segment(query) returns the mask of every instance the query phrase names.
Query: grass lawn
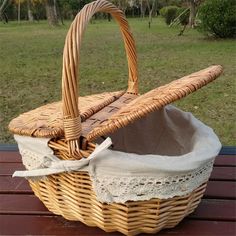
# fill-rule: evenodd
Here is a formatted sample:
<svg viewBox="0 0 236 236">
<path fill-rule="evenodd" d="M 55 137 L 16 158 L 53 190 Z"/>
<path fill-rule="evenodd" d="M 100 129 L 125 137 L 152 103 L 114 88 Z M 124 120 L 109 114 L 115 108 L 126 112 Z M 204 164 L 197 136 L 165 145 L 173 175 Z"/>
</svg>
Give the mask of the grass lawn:
<svg viewBox="0 0 236 236">
<path fill-rule="evenodd" d="M 235 62 L 236 54 L 235 40 L 221 40 L 207 39 L 201 34 L 194 30 L 186 31 L 183 37 L 177 36 L 179 28 L 168 28 L 161 19 L 155 19 L 150 30 L 147 26 L 147 21 L 139 19 L 128 19 L 135 38 L 138 52 L 140 88 L 141 93 L 174 80 L 192 72 L 200 70 L 213 64 L 221 64 L 224 68 L 224 74 L 214 82 L 195 93 L 175 103 L 178 107 L 191 112 L 198 118 L 213 128 L 218 135 L 223 145 L 236 145 L 235 138 L 236 132 L 235 111 L 234 106 L 236 98 L 235 85 L 236 66 Z M 0 143 L 13 143 L 13 137 L 7 130 L 7 126 L 10 120 L 24 112 L 50 102 L 60 100 L 61 92 L 61 70 L 64 41 L 69 24 L 55 28 L 51 28 L 44 22 L 31 24 L 22 22 L 19 26 L 15 21 L 4 25 L 0 22 L 0 130 Z M 115 22 L 95 21 L 87 29 L 82 46 L 80 66 L 80 95 L 83 95 L 126 88 L 127 80 L 127 68 L 124 50 L 119 31 Z"/>
</svg>

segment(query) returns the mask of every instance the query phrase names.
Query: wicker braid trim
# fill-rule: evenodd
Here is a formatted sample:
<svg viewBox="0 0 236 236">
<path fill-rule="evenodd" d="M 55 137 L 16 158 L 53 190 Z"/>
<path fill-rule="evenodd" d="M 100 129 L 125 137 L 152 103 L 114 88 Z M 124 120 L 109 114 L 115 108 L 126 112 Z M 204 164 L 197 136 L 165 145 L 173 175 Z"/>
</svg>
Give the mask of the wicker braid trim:
<svg viewBox="0 0 236 236">
<path fill-rule="evenodd" d="M 132 93 L 137 94 L 137 92 L 134 93 L 134 91 L 137 91 L 138 83 L 138 81 L 133 81 L 129 80 L 128 85 L 127 93 L 128 91 L 128 93 Z"/>
<path fill-rule="evenodd" d="M 75 117 L 77 118 L 69 119 L 63 119 L 65 135 L 66 140 L 74 140 L 79 138 L 82 130 L 81 123 L 81 118 L 79 117 Z"/>
<path fill-rule="evenodd" d="M 217 66 L 212 66 L 174 81 L 166 85 L 156 88 L 145 94 L 138 97 L 121 109 L 116 113 L 104 122 L 98 127 L 94 129 L 87 135 L 87 139 L 90 141 L 95 139 L 100 136 L 102 136 L 115 131 L 120 128 L 125 126 L 134 121 L 143 117 L 149 113 L 160 109 L 166 105 L 171 103 L 182 98 L 211 82 L 217 78 L 223 71 L 222 65 L 215 65 Z"/>
</svg>

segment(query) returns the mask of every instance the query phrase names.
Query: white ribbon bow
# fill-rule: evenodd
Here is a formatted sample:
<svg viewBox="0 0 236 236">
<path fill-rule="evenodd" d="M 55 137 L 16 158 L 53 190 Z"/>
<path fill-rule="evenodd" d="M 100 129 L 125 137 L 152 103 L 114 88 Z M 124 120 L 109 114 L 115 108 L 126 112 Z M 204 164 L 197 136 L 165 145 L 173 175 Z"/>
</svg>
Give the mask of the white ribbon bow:
<svg viewBox="0 0 236 236">
<path fill-rule="evenodd" d="M 107 139 L 98 146 L 97 146 L 93 152 L 88 158 L 84 158 L 79 160 L 61 160 L 58 158 L 54 156 L 53 158 L 47 159 L 48 160 L 42 164 L 47 167 L 45 168 L 38 169 L 23 171 L 15 171 L 12 177 L 32 177 L 43 176 L 65 172 L 77 171 L 89 164 L 89 161 L 95 157 L 101 152 L 111 146 L 112 142 L 110 138 L 107 138 Z"/>
</svg>

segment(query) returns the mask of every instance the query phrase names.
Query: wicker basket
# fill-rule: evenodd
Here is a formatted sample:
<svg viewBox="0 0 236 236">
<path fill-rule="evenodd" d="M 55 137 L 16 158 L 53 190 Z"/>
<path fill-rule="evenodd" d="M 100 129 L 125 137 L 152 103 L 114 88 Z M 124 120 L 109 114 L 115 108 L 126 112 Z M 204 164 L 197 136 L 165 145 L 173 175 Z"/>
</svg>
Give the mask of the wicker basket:
<svg viewBox="0 0 236 236">
<path fill-rule="evenodd" d="M 79 159 L 87 157 L 92 153 L 95 147 L 95 140 L 101 136 L 105 136 L 147 115 L 151 112 L 160 109 L 166 105 L 185 96 L 212 81 L 222 73 L 222 66 L 213 66 L 175 81 L 169 84 L 155 89 L 143 95 L 138 95 L 138 83 L 136 51 L 134 41 L 123 13 L 112 4 L 104 0 L 99 0 L 86 5 L 76 17 L 70 28 L 66 39 L 63 57 L 62 96 L 62 101 L 44 106 L 23 114 L 11 121 L 9 128 L 13 133 L 25 136 L 50 138 L 49 147 L 53 149 L 55 155 L 62 159 Z M 80 221 L 90 226 L 97 226 L 107 232 L 118 231 L 127 235 L 134 235 L 142 232 L 149 233 L 155 233 L 164 228 L 171 228 L 178 224 L 184 217 L 192 212 L 198 205 L 206 187 L 206 182 L 188 195 L 163 200 L 159 199 L 153 199 L 146 201 L 129 201 L 124 204 L 115 203 L 109 204 L 99 202 L 93 190 L 89 174 L 85 172 L 74 172 L 51 175 L 45 179 L 36 181 L 28 180 L 34 192 L 49 210 L 70 220 Z M 78 98 L 77 83 L 77 69 L 79 61 L 79 52 L 82 35 L 89 20 L 96 12 L 103 12 L 110 13 L 118 22 L 123 36 L 128 63 L 129 75 L 127 91 L 105 93 Z M 79 102 L 80 112 L 78 109 Z"/>
</svg>

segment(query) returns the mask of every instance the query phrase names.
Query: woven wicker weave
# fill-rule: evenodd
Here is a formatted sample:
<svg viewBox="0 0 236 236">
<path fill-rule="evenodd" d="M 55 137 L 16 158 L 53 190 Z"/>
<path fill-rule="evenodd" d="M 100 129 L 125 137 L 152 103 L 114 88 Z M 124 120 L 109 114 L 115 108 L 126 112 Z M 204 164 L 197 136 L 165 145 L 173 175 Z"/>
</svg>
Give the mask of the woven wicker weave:
<svg viewBox="0 0 236 236">
<path fill-rule="evenodd" d="M 110 133 L 142 117 L 155 110 L 160 109 L 166 105 L 191 93 L 217 78 L 222 72 L 222 66 L 213 66 L 175 81 L 167 85 L 155 89 L 143 95 L 138 95 L 138 84 L 136 51 L 134 41 L 127 22 L 122 12 L 112 4 L 104 0 L 99 0 L 86 5 L 76 17 L 71 26 L 66 38 L 63 59 L 62 94 L 62 101 L 44 106 L 23 114 L 11 121 L 9 128 L 13 133 L 37 137 L 47 137 L 51 138 L 49 145 L 60 159 L 78 159 L 89 156 L 95 147 L 94 139 Z M 206 188 L 205 183 L 187 196 L 177 197 L 165 200 L 157 199 L 146 201 L 128 202 L 124 204 L 105 204 L 98 201 L 92 187 L 89 175 L 84 172 L 72 172 L 48 176 L 47 179 L 39 181 L 30 181 L 30 185 L 35 193 L 52 212 L 61 215 L 70 220 L 78 220 L 90 226 L 97 226 L 108 232 L 119 231 L 127 235 L 134 235 L 142 232 L 151 233 L 157 232 L 163 228 L 172 228 L 196 208 Z M 129 75 L 127 91 L 121 91 L 101 94 L 78 98 L 77 83 L 78 74 L 77 70 L 79 62 L 79 52 L 81 44 L 81 39 L 86 26 L 92 16 L 98 12 L 106 12 L 111 14 L 119 24 L 124 41 L 128 63 Z"/>
</svg>

